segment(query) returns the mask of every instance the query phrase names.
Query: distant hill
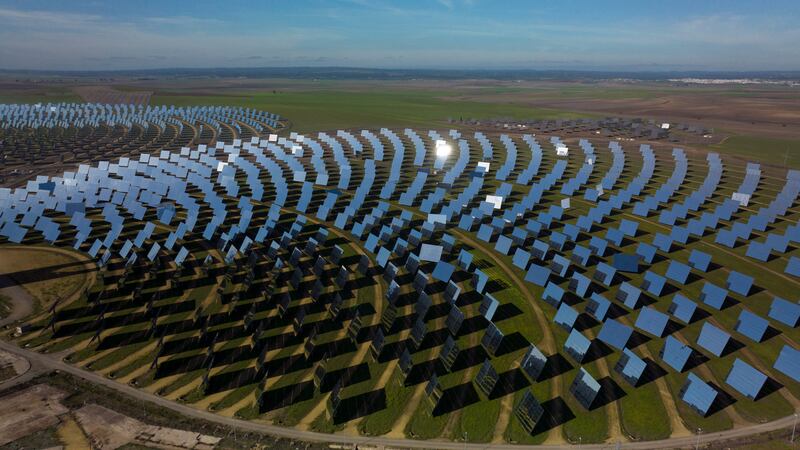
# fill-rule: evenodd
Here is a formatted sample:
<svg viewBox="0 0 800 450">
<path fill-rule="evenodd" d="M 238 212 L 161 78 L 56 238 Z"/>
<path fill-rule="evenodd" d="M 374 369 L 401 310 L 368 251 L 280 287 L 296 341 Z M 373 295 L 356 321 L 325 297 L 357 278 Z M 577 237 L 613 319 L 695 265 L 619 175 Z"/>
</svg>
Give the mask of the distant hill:
<svg viewBox="0 0 800 450">
<path fill-rule="evenodd" d="M 423 79 L 483 79 L 506 80 L 593 80 L 626 79 L 646 81 L 650 80 L 654 81 L 681 78 L 735 79 L 752 78 L 771 80 L 800 80 L 800 71 L 735 72 L 715 71 L 618 71 L 501 69 L 495 70 L 421 69 L 387 69 L 344 67 L 257 67 L 255 68 L 181 68 L 102 71 L 46 71 L 24 70 L 0 70 L 0 74 L 19 76 L 45 76 L 96 77 L 154 78 L 229 78 L 233 77 L 264 78 L 322 79 L 341 80 L 345 79 L 400 80 Z"/>
</svg>

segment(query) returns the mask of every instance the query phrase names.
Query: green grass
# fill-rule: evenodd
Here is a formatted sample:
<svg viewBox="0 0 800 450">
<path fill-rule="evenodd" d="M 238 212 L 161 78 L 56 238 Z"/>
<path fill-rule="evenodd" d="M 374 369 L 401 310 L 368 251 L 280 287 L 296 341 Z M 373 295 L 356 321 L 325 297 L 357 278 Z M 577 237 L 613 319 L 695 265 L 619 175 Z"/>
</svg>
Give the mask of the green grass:
<svg viewBox="0 0 800 450">
<path fill-rule="evenodd" d="M 783 166 L 784 162 L 788 167 L 800 167 L 800 140 L 771 138 L 755 136 L 743 136 L 731 136 L 719 144 L 711 145 L 711 149 L 765 163 L 770 163 Z"/>
<path fill-rule="evenodd" d="M 115 371 L 109 373 L 109 378 L 120 378 L 125 376 L 131 373 L 140 367 L 144 365 L 148 365 L 152 362 L 153 358 L 152 354 L 147 354 L 136 359 L 121 367 Z"/>
<path fill-rule="evenodd" d="M 377 436 L 385 434 L 391 431 L 393 425 L 397 420 L 411 397 L 414 387 L 402 387 L 398 381 L 399 377 L 399 370 L 395 368 L 395 372 L 385 387 L 387 407 L 364 417 L 359 425 L 359 429 L 363 435 Z"/>
<path fill-rule="evenodd" d="M 7 317 L 11 312 L 11 299 L 7 296 L 0 294 L 0 319 Z"/>
<path fill-rule="evenodd" d="M 442 434 L 449 419 L 449 414 L 444 414 L 433 416 L 431 414 L 428 400 L 423 398 L 417 410 L 412 417 L 405 431 L 408 437 L 416 439 L 433 439 L 438 437 Z"/>
<path fill-rule="evenodd" d="M 334 433 L 340 431 L 344 428 L 344 424 L 334 424 L 329 416 L 329 412 L 327 410 L 316 417 L 310 425 L 310 429 L 317 432 L 324 433 Z"/>
<path fill-rule="evenodd" d="M 221 400 L 211 405 L 210 409 L 213 411 L 222 411 L 234 405 L 247 396 L 255 398 L 254 397 L 253 393 L 257 386 L 255 384 L 251 384 L 233 390 Z"/>
<path fill-rule="evenodd" d="M 599 88 L 595 86 L 587 85 L 589 86 L 573 86 L 561 87 L 551 90 L 543 90 L 541 97 L 604 99 L 614 100 L 615 99 L 649 99 L 658 97 L 672 92 L 672 90 L 662 90 L 641 88 L 623 87 L 607 87 Z"/>
<path fill-rule="evenodd" d="M 529 433 L 522 427 L 521 423 L 513 414 L 506 429 L 504 437 L 506 441 L 510 443 L 529 444 L 529 445 L 540 444 L 545 440 L 551 431 L 547 430 L 533 435 Z M 551 380 L 535 382 L 529 389 L 532 391 L 534 396 L 542 402 L 551 397 Z M 515 408 L 518 405 L 527 389 L 516 392 L 513 404 Z"/>
<path fill-rule="evenodd" d="M 669 418 L 659 395 L 658 388 L 654 382 L 634 389 L 626 389 L 627 394 L 620 400 L 622 425 L 627 434 L 638 440 L 653 440 L 669 438 L 671 432 Z"/>
<path fill-rule="evenodd" d="M 198 369 L 183 374 L 171 383 L 161 388 L 158 395 L 168 395 L 184 386 L 188 385 L 193 381 L 202 377 L 205 369 Z"/>
<path fill-rule="evenodd" d="M 65 357 L 65 361 L 72 364 L 76 364 L 86 359 L 95 354 L 98 350 L 97 345 L 97 340 L 95 342 L 78 351 L 72 353 Z"/>
<path fill-rule="evenodd" d="M 0 450 L 12 450 L 38 448 L 47 448 L 61 446 L 62 444 L 59 439 L 56 431 L 57 427 L 55 426 L 32 433 L 13 442 L 0 447 Z"/>
<path fill-rule="evenodd" d="M 396 90 L 388 90 L 380 92 L 321 91 L 262 92 L 233 95 L 197 96 L 159 92 L 152 97 L 151 103 L 181 106 L 204 105 L 208 104 L 253 107 L 280 114 L 292 122 L 292 129 L 302 131 L 357 127 L 445 126 L 448 118 L 494 118 L 501 117 L 524 118 L 550 118 L 586 117 L 586 115 L 549 109 L 533 108 L 509 104 L 454 100 L 438 96 L 436 92 L 424 92 Z"/>
<path fill-rule="evenodd" d="M 81 98 L 70 90 L 66 88 L 52 87 L 44 87 L 33 89 L 26 89 L 4 90 L 0 91 L 0 103 L 49 103 L 72 102 L 82 102 Z"/>
<path fill-rule="evenodd" d="M 563 427 L 565 436 L 570 442 L 587 444 L 588 443 L 599 443 L 605 441 L 608 435 L 608 417 L 606 413 L 606 407 L 598 407 L 591 411 L 586 411 L 575 402 L 572 402 L 571 394 L 565 394 L 569 397 L 565 398 L 568 404 L 573 403 L 575 406 L 571 408 L 576 416 L 573 420 L 566 422 Z M 611 406 L 616 408 L 616 405 Z"/>
<path fill-rule="evenodd" d="M 454 440 L 462 439 L 466 435 L 468 442 L 488 442 L 492 440 L 497 425 L 497 421 L 500 411 L 500 406 L 501 399 L 486 400 L 485 397 L 481 397 L 481 401 L 472 404 L 462 409 L 461 414 L 450 438 Z"/>
<path fill-rule="evenodd" d="M 51 345 L 47 346 L 43 353 L 56 353 L 76 347 L 80 343 L 88 339 L 90 339 L 94 336 L 94 332 L 88 332 L 67 337 L 60 340 Z"/>
</svg>

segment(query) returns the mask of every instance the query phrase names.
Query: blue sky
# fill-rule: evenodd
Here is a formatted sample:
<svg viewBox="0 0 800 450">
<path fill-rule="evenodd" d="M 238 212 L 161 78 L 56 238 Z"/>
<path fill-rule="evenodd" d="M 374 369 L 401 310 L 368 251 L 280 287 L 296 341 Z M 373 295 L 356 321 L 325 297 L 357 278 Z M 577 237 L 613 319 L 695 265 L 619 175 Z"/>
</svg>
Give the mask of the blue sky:
<svg viewBox="0 0 800 450">
<path fill-rule="evenodd" d="M 691 1 L 601 1 L 597 0 L 525 1 L 455 0 L 424 1 L 344 0 L 222 1 L 120 0 L 110 1 L 0 0 L 0 69 L 124 69 L 181 67 L 342 66 L 389 68 L 426 68 L 688 70 L 800 70 L 800 0 L 742 1 L 695 0 Z"/>
</svg>

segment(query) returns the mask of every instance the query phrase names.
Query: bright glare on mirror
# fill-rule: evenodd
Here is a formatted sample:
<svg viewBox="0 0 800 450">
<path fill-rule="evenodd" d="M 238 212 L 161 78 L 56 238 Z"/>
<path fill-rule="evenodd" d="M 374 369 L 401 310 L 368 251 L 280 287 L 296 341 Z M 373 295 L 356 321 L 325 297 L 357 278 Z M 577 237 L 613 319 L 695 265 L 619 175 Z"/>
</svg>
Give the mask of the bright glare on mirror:
<svg viewBox="0 0 800 450">
<path fill-rule="evenodd" d="M 445 158 L 449 156 L 452 150 L 451 146 L 446 144 L 442 144 L 444 145 L 437 145 L 436 150 L 436 156 L 439 158 Z"/>
</svg>

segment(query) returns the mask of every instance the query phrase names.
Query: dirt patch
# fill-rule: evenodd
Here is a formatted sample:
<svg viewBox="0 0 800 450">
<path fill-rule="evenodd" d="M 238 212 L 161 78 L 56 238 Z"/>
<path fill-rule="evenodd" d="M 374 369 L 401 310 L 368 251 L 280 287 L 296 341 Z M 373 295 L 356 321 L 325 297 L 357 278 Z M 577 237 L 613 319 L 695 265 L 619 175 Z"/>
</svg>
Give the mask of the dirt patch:
<svg viewBox="0 0 800 450">
<path fill-rule="evenodd" d="M 10 353 L 0 350 L 0 383 L 10 380 L 27 372 L 30 368 L 30 364 L 26 359 Z"/>
<path fill-rule="evenodd" d="M 151 91 L 124 91 L 115 89 L 109 86 L 80 86 L 73 88 L 73 91 L 81 97 L 85 101 L 91 103 L 116 104 L 125 104 L 148 105 L 153 92 Z"/>
<path fill-rule="evenodd" d="M 60 423 L 58 416 L 68 413 L 68 409 L 61 404 L 66 395 L 63 391 L 47 385 L 39 384 L 4 397 L 0 401 L 3 406 L 0 410 L 0 445 L 4 445 L 29 435 L 55 426 Z"/>
<path fill-rule="evenodd" d="M 126 444 L 133 443 L 159 448 L 202 449 L 213 449 L 222 439 L 194 432 L 144 424 L 137 420 L 98 405 L 89 404 L 74 412 L 79 423 L 89 436 L 93 448 L 104 449 L 114 449 Z"/>
<path fill-rule="evenodd" d="M 751 134 L 787 138 L 800 138 L 800 102 L 792 99 L 737 97 L 699 95 L 667 95 L 669 96 L 646 99 L 541 99 L 531 100 L 529 104 L 541 107 L 636 117 L 654 117 L 679 122 L 699 123 L 707 127 L 720 128 L 733 131 L 739 134 Z"/>
</svg>

